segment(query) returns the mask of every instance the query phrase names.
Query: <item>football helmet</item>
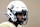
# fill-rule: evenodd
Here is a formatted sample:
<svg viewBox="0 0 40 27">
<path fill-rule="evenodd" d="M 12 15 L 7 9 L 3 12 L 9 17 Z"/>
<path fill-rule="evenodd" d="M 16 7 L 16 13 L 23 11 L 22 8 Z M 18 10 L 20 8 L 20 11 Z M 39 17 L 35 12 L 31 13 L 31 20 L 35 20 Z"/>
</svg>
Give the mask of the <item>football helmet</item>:
<svg viewBox="0 0 40 27">
<path fill-rule="evenodd" d="M 17 16 L 14 14 L 19 13 L 25 13 L 24 21 L 26 21 L 28 17 L 27 18 L 28 14 L 28 9 L 26 5 L 21 1 L 12 1 L 7 7 L 7 14 L 8 18 L 11 18 L 13 22 L 16 22 L 17 20 Z"/>
</svg>

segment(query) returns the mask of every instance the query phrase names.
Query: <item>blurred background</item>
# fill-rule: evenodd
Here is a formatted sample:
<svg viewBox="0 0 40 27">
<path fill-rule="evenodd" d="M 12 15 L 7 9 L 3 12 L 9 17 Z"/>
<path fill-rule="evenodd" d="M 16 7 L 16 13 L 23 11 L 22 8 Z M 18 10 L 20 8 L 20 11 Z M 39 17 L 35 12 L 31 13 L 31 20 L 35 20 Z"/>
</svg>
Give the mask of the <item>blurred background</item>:
<svg viewBox="0 0 40 27">
<path fill-rule="evenodd" d="M 23 1 L 25 3 L 28 8 L 29 11 L 28 16 L 28 23 L 26 25 L 22 25 L 22 27 L 40 27 L 40 0 L 20 0 Z M 6 14 L 8 4 L 14 0 L 0 0 L 0 23 L 7 21 L 8 21 L 8 17 L 4 14 Z"/>
</svg>

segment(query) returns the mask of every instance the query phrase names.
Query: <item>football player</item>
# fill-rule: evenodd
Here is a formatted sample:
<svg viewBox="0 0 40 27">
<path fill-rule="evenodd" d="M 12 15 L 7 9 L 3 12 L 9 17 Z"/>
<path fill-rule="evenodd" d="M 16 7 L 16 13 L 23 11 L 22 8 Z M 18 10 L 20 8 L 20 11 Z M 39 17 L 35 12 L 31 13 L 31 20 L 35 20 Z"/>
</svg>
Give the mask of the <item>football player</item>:
<svg viewBox="0 0 40 27">
<path fill-rule="evenodd" d="M 4 22 L 0 24 L 0 27 L 21 27 L 21 26 L 24 22 L 24 21 L 28 20 L 28 10 L 26 5 L 21 1 L 13 1 L 10 3 L 9 4 L 7 7 L 7 15 L 9 19 L 8 21 L 10 22 Z"/>
</svg>

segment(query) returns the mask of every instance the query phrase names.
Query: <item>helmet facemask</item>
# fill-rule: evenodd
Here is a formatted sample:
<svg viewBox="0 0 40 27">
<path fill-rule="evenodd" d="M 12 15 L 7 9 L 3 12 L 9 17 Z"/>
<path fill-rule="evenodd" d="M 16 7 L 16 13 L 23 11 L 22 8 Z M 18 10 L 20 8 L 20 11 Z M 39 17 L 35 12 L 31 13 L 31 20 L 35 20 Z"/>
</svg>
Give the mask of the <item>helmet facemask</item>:
<svg viewBox="0 0 40 27">
<path fill-rule="evenodd" d="M 24 21 L 26 21 L 27 20 L 27 11 L 16 12 L 15 16 L 16 15 L 17 18 L 17 23 L 22 25 Z M 19 15 L 18 17 L 17 15 Z M 20 20 L 20 18 L 22 19 Z M 21 21 L 21 20 L 23 20 Z M 23 16 L 22 16 L 23 15 Z M 23 22 L 22 21 L 23 21 Z M 26 23 L 26 22 L 25 23 Z"/>
</svg>

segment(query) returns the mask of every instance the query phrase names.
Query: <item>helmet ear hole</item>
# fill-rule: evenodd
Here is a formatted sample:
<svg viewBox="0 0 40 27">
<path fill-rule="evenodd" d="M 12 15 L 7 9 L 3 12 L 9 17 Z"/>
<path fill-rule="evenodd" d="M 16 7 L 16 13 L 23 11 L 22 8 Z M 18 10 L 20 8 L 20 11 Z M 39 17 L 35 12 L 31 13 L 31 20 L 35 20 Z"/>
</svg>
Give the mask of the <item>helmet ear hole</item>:
<svg viewBox="0 0 40 27">
<path fill-rule="evenodd" d="M 11 14 L 10 13 L 10 15 L 11 15 Z"/>
</svg>

